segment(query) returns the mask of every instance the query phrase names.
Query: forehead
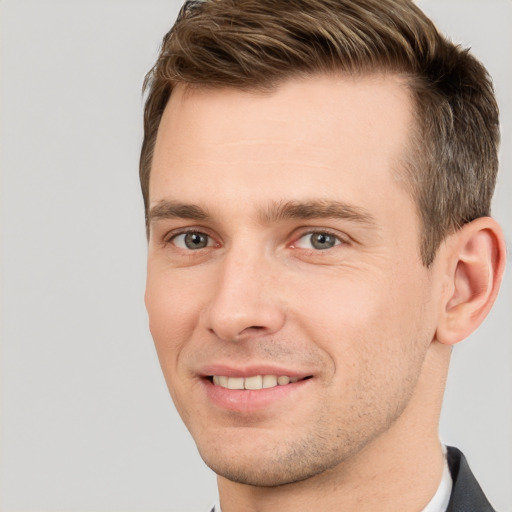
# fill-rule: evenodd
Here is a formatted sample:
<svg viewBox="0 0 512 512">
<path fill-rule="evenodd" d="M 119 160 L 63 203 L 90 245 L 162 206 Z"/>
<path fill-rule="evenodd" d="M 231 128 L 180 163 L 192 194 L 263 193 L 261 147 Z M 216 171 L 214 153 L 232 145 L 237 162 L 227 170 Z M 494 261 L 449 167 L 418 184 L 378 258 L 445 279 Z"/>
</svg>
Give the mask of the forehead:
<svg viewBox="0 0 512 512">
<path fill-rule="evenodd" d="M 249 203 L 325 198 L 340 200 L 370 200 L 386 193 L 395 193 L 401 176 L 403 156 L 407 149 L 413 121 L 411 96 L 404 80 L 392 75 L 373 75 L 361 77 L 320 76 L 288 81 L 269 93 L 243 91 L 227 88 L 197 90 L 179 86 L 173 92 L 163 115 L 156 142 L 150 182 L 150 204 L 154 205 L 163 200 L 181 199 L 193 193 L 196 201 L 211 203 L 234 202 Z"/>
</svg>

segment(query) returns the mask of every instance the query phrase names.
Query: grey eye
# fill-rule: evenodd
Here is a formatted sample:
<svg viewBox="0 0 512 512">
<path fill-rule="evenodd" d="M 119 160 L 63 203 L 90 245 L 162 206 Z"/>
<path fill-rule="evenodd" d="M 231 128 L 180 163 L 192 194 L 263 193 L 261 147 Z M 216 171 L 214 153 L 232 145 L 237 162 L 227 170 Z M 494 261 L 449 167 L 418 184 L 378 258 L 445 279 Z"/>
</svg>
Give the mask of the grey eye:
<svg viewBox="0 0 512 512">
<path fill-rule="evenodd" d="M 178 247 L 183 249 L 194 250 L 201 249 L 210 246 L 211 242 L 209 236 L 203 233 L 199 232 L 189 232 L 180 234 L 173 238 L 173 243 Z"/>
<path fill-rule="evenodd" d="M 308 233 L 304 235 L 296 242 L 295 246 L 300 248 L 309 249 L 324 250 L 329 249 L 341 243 L 339 239 L 335 236 L 329 233 L 325 232 L 315 232 L 311 233 Z"/>
<path fill-rule="evenodd" d="M 311 244 L 314 248 L 319 250 L 328 249 L 332 247 L 336 244 L 336 238 L 330 234 L 324 233 L 311 233 Z"/>
</svg>

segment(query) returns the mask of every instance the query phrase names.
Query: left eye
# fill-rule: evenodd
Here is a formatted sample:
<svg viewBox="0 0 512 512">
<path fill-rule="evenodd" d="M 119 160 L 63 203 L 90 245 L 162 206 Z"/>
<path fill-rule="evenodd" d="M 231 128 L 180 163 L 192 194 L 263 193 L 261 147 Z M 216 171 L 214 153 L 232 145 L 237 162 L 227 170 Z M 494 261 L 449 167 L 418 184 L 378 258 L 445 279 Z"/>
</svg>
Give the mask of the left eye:
<svg viewBox="0 0 512 512">
<path fill-rule="evenodd" d="M 172 239 L 173 244 L 178 247 L 182 249 L 192 250 L 196 250 L 204 248 L 213 245 L 212 239 L 205 233 L 192 231 L 190 232 L 182 233 L 175 236 Z"/>
<path fill-rule="evenodd" d="M 308 233 L 299 238 L 295 243 L 295 247 L 306 249 L 326 250 L 340 244 L 341 242 L 339 238 L 327 232 L 314 232 L 312 233 Z"/>
</svg>

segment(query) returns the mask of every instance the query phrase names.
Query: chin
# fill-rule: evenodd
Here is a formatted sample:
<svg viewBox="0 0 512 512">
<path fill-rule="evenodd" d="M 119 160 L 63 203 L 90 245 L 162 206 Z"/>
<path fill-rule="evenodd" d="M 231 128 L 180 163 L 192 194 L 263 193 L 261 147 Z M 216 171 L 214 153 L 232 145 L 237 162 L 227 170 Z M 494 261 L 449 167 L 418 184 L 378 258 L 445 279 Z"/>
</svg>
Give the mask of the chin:
<svg viewBox="0 0 512 512">
<path fill-rule="evenodd" d="M 250 463 L 241 463 L 238 461 L 215 461 L 211 463 L 205 460 L 206 463 L 216 474 L 233 482 L 241 484 L 259 487 L 277 487 L 291 484 L 308 479 L 332 469 L 323 460 L 321 465 L 315 466 L 307 462 L 297 465 L 292 466 L 281 461 L 277 465 L 274 463 L 264 463 L 260 466 L 257 461 Z"/>
<path fill-rule="evenodd" d="M 236 446 L 232 443 L 224 445 L 217 442 L 210 443 L 204 450 L 198 445 L 200 454 L 207 466 L 220 476 L 236 483 L 260 487 L 276 487 L 296 483 L 325 473 L 341 464 L 359 450 L 361 446 L 349 448 L 352 443 L 348 442 L 343 446 L 333 447 L 331 443 L 319 443 L 319 437 L 313 440 L 292 443 L 281 442 L 277 443 L 263 442 L 240 445 Z"/>
</svg>

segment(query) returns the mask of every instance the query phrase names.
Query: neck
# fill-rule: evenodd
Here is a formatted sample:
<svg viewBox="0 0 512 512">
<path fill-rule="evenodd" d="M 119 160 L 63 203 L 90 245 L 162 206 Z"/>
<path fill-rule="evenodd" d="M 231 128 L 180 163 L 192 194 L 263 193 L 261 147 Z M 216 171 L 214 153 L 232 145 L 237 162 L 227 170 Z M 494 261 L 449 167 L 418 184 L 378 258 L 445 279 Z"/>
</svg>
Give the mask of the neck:
<svg viewBox="0 0 512 512">
<path fill-rule="evenodd" d="M 434 342 L 428 355 L 416 389 L 407 407 L 402 414 L 388 430 L 370 442 L 354 456 L 331 469 L 306 480 L 275 487 L 257 487 L 236 483 L 219 476 L 218 481 L 222 512 L 233 512 L 241 510 L 252 512 L 296 512 L 313 510 L 355 512 L 406 512 L 423 509 L 434 495 L 441 481 L 445 456 L 438 438 L 438 425 L 445 379 L 449 360 L 449 348 Z M 432 382 L 438 383 L 434 388 Z"/>
</svg>

